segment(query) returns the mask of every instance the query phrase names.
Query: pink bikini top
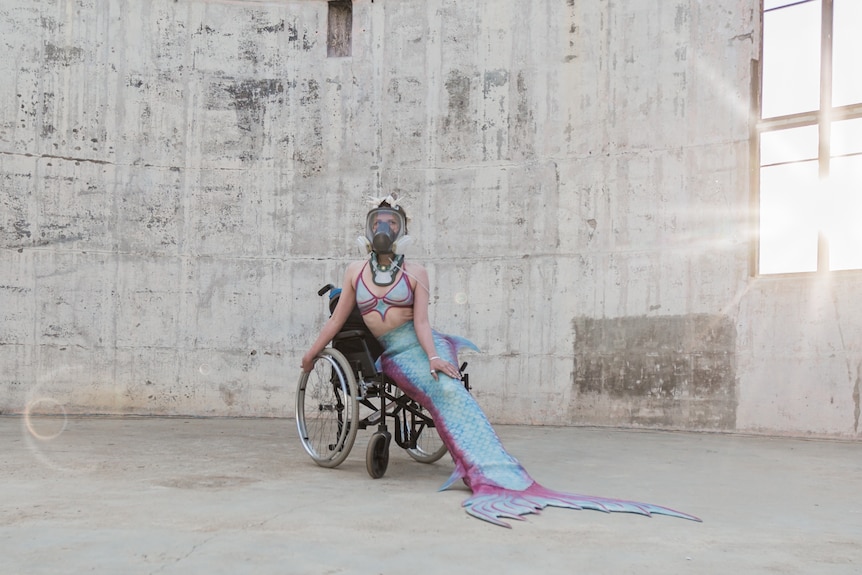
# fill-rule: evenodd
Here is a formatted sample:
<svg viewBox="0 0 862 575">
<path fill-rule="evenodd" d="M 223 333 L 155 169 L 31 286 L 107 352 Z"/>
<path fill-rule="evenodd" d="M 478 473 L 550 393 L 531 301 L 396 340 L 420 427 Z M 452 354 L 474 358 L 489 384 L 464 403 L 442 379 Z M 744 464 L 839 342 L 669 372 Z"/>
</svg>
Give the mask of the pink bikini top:
<svg viewBox="0 0 862 575">
<path fill-rule="evenodd" d="M 366 315 L 375 310 L 385 319 L 386 314 L 391 307 L 408 308 L 413 306 L 414 300 L 414 293 L 406 274 L 402 272 L 401 276 L 383 297 L 377 297 L 371 292 L 363 279 L 364 265 L 357 278 L 355 288 L 357 305 L 362 315 Z"/>
</svg>

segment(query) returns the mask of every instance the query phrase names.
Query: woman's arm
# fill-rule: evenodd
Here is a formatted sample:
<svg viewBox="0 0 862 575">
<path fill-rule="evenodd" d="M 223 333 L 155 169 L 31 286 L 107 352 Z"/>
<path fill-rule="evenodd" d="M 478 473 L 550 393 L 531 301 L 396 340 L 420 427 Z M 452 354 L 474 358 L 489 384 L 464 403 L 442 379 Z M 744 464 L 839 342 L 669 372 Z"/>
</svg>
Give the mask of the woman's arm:
<svg viewBox="0 0 862 575">
<path fill-rule="evenodd" d="M 302 358 L 302 370 L 309 373 L 313 367 L 314 359 L 341 329 L 349 316 L 355 304 L 355 287 L 354 283 L 358 267 L 362 266 L 362 262 L 355 262 L 349 265 L 345 274 L 341 294 L 335 309 L 330 317 L 324 325 L 315 341 Z"/>
<path fill-rule="evenodd" d="M 440 358 L 436 350 L 429 318 L 430 287 L 427 272 L 424 267 L 416 265 L 410 265 L 410 275 L 415 280 L 414 291 L 414 326 L 418 341 L 428 357 L 432 376 L 437 380 L 437 372 L 442 372 L 457 380 L 461 375 L 457 367 L 447 361 Z"/>
</svg>

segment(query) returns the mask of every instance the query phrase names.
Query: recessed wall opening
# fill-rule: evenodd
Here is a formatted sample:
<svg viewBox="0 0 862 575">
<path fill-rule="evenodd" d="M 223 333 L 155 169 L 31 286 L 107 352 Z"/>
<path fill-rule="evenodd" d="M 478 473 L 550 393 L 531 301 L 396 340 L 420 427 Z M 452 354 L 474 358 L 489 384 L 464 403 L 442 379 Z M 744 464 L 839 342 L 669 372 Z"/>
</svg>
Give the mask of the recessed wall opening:
<svg viewBox="0 0 862 575">
<path fill-rule="evenodd" d="M 333 0 L 328 3 L 328 19 L 327 52 L 327 57 L 347 57 L 351 56 L 352 33 L 352 2 L 349 0 Z"/>
</svg>

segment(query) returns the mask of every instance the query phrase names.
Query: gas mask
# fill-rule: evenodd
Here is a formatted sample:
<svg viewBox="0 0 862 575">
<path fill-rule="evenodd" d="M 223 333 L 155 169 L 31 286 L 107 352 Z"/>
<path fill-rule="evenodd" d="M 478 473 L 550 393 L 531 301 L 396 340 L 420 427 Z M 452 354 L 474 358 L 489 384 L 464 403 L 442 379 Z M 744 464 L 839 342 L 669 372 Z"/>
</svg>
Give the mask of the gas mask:
<svg viewBox="0 0 862 575">
<path fill-rule="evenodd" d="M 392 254 L 397 253 L 398 243 L 404 244 L 408 238 L 406 234 L 406 223 L 402 214 L 397 210 L 387 207 L 372 209 L 367 215 L 365 236 L 364 240 L 368 250 L 380 254 Z"/>
</svg>

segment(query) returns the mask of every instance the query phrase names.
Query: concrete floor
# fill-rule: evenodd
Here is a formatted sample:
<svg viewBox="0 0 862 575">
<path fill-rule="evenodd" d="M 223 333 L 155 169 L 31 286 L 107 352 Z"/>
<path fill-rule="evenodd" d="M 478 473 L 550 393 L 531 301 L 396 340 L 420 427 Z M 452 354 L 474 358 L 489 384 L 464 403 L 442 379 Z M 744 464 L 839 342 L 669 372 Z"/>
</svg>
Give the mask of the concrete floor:
<svg viewBox="0 0 862 575">
<path fill-rule="evenodd" d="M 857 574 L 862 572 L 862 443 L 684 433 L 500 426 L 498 435 L 538 481 L 550 488 L 664 504 L 702 517 L 703 524 L 662 516 L 646 517 L 549 508 L 508 530 L 471 518 L 459 506 L 469 493 L 463 489 L 436 492 L 453 468 L 448 457 L 433 465 L 418 464 L 394 447 L 387 476 L 375 481 L 365 473 L 364 448 L 370 432 L 361 432 L 350 458 L 334 471 L 317 467 L 301 449 L 292 419 L 42 418 L 0 417 L 0 574 L 62 573 L 187 574 L 481 573 L 738 574 Z"/>
</svg>

